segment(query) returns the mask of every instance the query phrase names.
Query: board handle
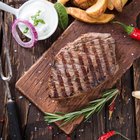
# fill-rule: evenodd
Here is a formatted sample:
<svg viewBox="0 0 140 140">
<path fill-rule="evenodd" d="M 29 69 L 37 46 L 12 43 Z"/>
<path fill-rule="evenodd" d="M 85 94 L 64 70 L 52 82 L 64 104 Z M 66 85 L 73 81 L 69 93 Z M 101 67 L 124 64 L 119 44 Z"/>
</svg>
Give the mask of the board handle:
<svg viewBox="0 0 140 140">
<path fill-rule="evenodd" d="M 9 101 L 8 99 L 7 106 L 8 115 L 9 127 L 9 132 L 10 140 L 22 140 L 20 129 L 18 119 L 16 108 L 15 103 L 14 101 L 10 99 Z"/>
</svg>

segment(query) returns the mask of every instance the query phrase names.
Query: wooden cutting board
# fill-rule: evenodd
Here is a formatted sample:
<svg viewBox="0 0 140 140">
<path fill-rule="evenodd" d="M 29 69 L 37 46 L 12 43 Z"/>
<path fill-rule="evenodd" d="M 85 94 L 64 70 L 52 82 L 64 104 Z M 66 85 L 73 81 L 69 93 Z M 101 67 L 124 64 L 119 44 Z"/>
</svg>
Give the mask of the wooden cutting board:
<svg viewBox="0 0 140 140">
<path fill-rule="evenodd" d="M 51 47 L 48 51 L 46 51 L 38 61 L 20 78 L 16 84 L 17 89 L 30 100 L 43 112 L 51 112 L 53 113 L 57 111 L 58 112 L 70 112 L 80 108 L 86 105 L 89 101 L 94 99 L 100 97 L 101 95 L 102 90 L 109 88 L 111 88 L 121 77 L 132 64 L 134 60 L 140 56 L 140 42 L 132 39 L 124 33 L 121 27 L 115 24 L 95 25 L 91 25 L 76 21 L 75 20 L 61 36 Z M 50 65 L 52 62 L 54 57 L 62 47 L 66 44 L 73 41 L 82 34 L 84 33 L 88 33 L 89 32 L 111 33 L 113 37 L 116 41 L 116 48 L 117 60 L 119 64 L 119 69 L 116 74 L 105 82 L 100 85 L 91 93 L 87 95 L 83 95 L 78 98 L 74 98 L 68 99 L 64 101 L 59 101 L 59 102 L 52 100 L 48 97 L 48 89 L 47 85 L 50 69 Z M 117 13 L 116 11 L 116 20 L 123 22 L 127 24 L 135 24 L 136 17 L 140 11 L 139 7 L 140 5 L 140 1 L 136 0 L 133 0 L 133 2 L 129 4 L 129 5 L 125 7 L 122 13 Z M 77 125 L 81 123 L 83 119 L 82 115 L 81 117 L 66 125 L 62 127 L 60 127 L 61 122 L 57 123 L 57 124 L 66 134 L 70 134 L 74 129 Z"/>
</svg>

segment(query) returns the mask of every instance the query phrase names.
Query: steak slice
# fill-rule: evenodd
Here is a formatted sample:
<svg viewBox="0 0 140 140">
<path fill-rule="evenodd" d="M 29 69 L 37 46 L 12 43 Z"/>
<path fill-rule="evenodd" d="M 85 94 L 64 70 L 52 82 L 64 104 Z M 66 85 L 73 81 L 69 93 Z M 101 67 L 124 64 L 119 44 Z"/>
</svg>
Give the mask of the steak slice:
<svg viewBox="0 0 140 140">
<path fill-rule="evenodd" d="M 88 33 L 81 36 L 73 42 L 72 43 L 68 43 L 65 47 L 61 49 L 57 55 L 55 56 L 54 61 L 51 67 L 51 71 L 48 84 L 49 85 L 50 95 L 51 98 L 65 98 L 73 96 L 81 95 L 83 92 L 83 94 L 87 94 L 94 88 L 106 80 L 111 76 L 114 75 L 118 67 L 116 60 L 115 49 L 115 41 L 111 36 L 111 34 L 105 33 Z"/>
</svg>

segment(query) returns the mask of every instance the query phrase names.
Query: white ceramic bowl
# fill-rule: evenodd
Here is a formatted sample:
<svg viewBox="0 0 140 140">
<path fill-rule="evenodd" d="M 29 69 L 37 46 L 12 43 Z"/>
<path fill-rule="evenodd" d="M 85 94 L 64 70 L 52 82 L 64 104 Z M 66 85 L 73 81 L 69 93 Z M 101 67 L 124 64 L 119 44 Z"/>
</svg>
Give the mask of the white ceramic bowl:
<svg viewBox="0 0 140 140">
<path fill-rule="evenodd" d="M 33 7 L 37 7 L 39 9 L 43 9 L 43 10 L 45 9 L 46 10 L 45 13 L 46 16 L 45 17 L 47 20 L 47 28 L 43 33 L 43 34 L 37 30 L 38 29 L 42 27 L 35 27 L 37 31 L 38 33 L 38 40 L 43 40 L 48 38 L 54 33 L 57 28 L 58 24 L 58 16 L 56 11 L 54 7 L 54 4 L 46 0 L 29 0 L 20 7 L 16 15 L 17 18 L 21 19 L 26 20 L 25 15 L 26 12 L 32 13 L 32 15 L 36 14 L 36 12 L 34 11 L 38 10 Z M 19 25 L 19 29 L 23 32 L 25 28 L 25 26 L 21 25 Z M 31 38 L 31 37 L 30 33 L 25 34 L 25 36 L 29 37 L 27 38 Z"/>
</svg>

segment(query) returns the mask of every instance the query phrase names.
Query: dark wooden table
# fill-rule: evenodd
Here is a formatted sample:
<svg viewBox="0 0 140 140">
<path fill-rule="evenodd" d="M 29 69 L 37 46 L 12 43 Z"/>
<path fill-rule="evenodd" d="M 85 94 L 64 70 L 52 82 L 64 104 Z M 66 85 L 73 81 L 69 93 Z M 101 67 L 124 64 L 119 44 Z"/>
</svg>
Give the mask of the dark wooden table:
<svg viewBox="0 0 140 140">
<path fill-rule="evenodd" d="M 107 105 L 100 114 L 92 116 L 90 120 L 81 124 L 70 136 L 66 136 L 57 126 L 51 124 L 51 126 L 44 122 L 43 113 L 41 112 L 15 89 L 15 84 L 18 79 L 29 69 L 31 65 L 35 63 L 38 58 L 42 55 L 44 51 L 48 49 L 55 40 L 60 36 L 63 31 L 59 29 L 48 39 L 37 44 L 39 46 L 32 49 L 26 49 L 19 47 L 13 39 L 11 35 L 11 27 L 13 19 L 13 16 L 7 13 L 0 12 L 0 27 L 3 20 L 6 28 L 5 29 L 8 34 L 8 40 L 10 52 L 10 56 L 12 65 L 13 76 L 10 82 L 10 87 L 12 95 L 16 103 L 19 115 L 20 121 L 20 125 L 23 137 L 23 139 L 28 140 L 67 140 L 68 137 L 71 137 L 72 140 L 97 140 L 100 135 L 105 132 L 113 129 L 118 131 L 122 133 L 132 140 L 140 140 L 140 100 L 132 98 L 131 93 L 134 89 L 140 89 L 140 62 L 138 59 L 131 68 L 131 69 L 126 72 L 122 78 L 118 83 L 121 88 L 121 94 L 118 98 L 115 111 L 113 117 L 111 121 L 108 120 L 108 116 Z M 8 139 L 8 123 L 6 109 L 5 110 L 6 97 L 4 93 L 3 83 L 4 82 L 0 81 L 0 123 L 0 138 L 6 140 Z M 18 8 L 24 1 L 16 0 L 3 0 L 10 5 Z M 112 140 L 123 139 L 118 136 L 116 136 L 112 138 Z M 1 47 L 3 43 L 2 39 L 2 35 L 0 32 L 0 39 Z"/>
</svg>

